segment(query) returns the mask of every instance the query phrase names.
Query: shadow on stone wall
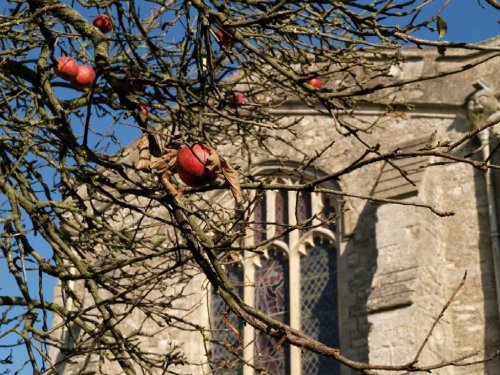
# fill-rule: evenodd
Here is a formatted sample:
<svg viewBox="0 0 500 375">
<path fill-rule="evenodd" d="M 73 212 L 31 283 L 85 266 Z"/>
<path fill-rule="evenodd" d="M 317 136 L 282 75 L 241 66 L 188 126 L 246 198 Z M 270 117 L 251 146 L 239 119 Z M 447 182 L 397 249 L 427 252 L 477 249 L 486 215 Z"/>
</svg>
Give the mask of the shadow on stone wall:
<svg viewBox="0 0 500 375">
<path fill-rule="evenodd" d="M 480 265 L 481 282 L 484 299 L 485 338 L 484 347 L 486 351 L 484 355 L 490 355 L 500 347 L 500 326 L 495 279 L 489 214 L 488 207 L 486 184 L 486 176 L 484 172 L 474 169 L 475 192 L 476 206 L 479 225 L 479 238 L 478 245 Z M 485 374 L 500 374 L 500 363 L 497 359 L 486 364 Z M 500 172 L 493 170 L 493 174 L 494 185 L 498 186 L 495 191 L 500 191 Z M 491 162 L 497 166 L 500 162 L 500 156 L 497 151 L 497 153 Z M 478 149 L 481 145 L 477 139 L 473 143 L 474 149 Z M 498 201 L 500 197 L 498 193 L 496 194 L 497 204 L 497 215 L 499 207 Z M 476 160 L 482 160 L 482 152 L 479 152 Z"/>
<path fill-rule="evenodd" d="M 344 345 L 341 349 L 349 359 L 366 362 L 369 360 L 369 352 L 368 337 L 370 330 L 370 325 L 368 321 L 367 304 L 371 289 L 372 282 L 377 268 L 377 259 L 378 253 L 376 243 L 376 205 L 368 202 L 365 206 L 360 215 L 351 237 L 347 241 L 342 255 L 340 272 L 345 272 L 340 277 L 341 285 L 348 290 L 340 290 L 344 325 L 341 333 L 344 337 L 340 340 Z M 342 374 L 354 374 L 359 372 L 343 367 Z"/>
</svg>

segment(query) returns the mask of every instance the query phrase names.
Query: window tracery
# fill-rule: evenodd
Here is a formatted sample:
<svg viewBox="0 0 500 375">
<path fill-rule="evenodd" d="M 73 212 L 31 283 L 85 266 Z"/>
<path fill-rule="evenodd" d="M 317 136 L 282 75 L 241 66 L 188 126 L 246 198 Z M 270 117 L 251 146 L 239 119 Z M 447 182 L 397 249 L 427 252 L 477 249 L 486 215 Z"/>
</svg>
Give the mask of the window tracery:
<svg viewBox="0 0 500 375">
<path fill-rule="evenodd" d="M 254 252 L 245 254 L 242 264 L 245 282 L 242 292 L 245 302 L 273 317 L 333 347 L 339 347 L 339 327 L 337 291 L 337 252 L 336 248 L 337 230 L 335 218 L 339 210 L 339 201 L 333 197 L 309 192 L 283 191 L 261 191 L 261 196 L 257 199 L 253 210 L 252 225 L 253 233 L 249 243 L 259 244 L 268 239 L 263 255 L 257 256 Z M 256 332 L 251 326 L 243 327 L 243 358 L 259 370 L 264 370 L 269 374 L 319 375 L 339 373 L 338 362 L 310 353 L 301 353 L 299 348 L 282 345 L 277 340 Z M 254 375 L 258 373 L 250 366 L 245 366 L 242 372 L 224 372 L 228 374 Z M 289 184 L 293 181 L 281 179 L 277 182 Z M 293 226 L 294 230 L 285 230 Z"/>
<path fill-rule="evenodd" d="M 212 372 L 213 375 L 222 375 L 226 374 L 243 375 L 243 367 L 241 362 L 237 356 L 241 357 L 243 353 L 241 333 L 237 335 L 234 330 L 235 328 L 238 332 L 243 332 L 243 323 L 237 316 L 228 310 L 222 298 L 212 293 L 210 304 L 210 321 L 213 339 L 217 344 L 212 346 L 211 355 L 211 361 L 213 365 Z M 242 298 L 243 294 L 243 269 L 240 264 L 232 264 L 226 267 L 226 271 L 237 292 Z"/>
<path fill-rule="evenodd" d="M 261 261 L 261 266 L 255 270 L 255 307 L 269 316 L 277 320 L 289 324 L 289 273 L 288 260 L 281 251 L 272 251 L 268 258 Z M 255 362 L 256 366 L 270 374 L 283 375 L 289 373 L 288 368 L 288 346 L 284 345 L 279 346 L 279 340 L 264 334 L 257 333 L 255 344 Z"/>
<path fill-rule="evenodd" d="M 337 262 L 336 253 L 331 250 L 331 242 L 317 237 L 314 241 L 314 246 L 307 250 L 307 256 L 301 256 L 300 262 L 301 284 L 301 329 L 307 335 L 315 338 L 327 345 L 333 347 L 339 347 L 339 328 L 337 294 Z M 304 352 L 302 359 L 302 374 L 339 374 L 339 363 L 311 352 Z"/>
</svg>

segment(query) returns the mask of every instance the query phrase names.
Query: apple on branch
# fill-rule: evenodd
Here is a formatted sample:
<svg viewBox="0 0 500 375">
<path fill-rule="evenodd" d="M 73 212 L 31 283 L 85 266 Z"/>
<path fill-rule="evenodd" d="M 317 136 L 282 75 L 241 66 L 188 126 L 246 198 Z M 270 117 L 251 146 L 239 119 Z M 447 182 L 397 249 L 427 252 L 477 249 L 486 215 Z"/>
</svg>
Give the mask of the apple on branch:
<svg viewBox="0 0 500 375">
<path fill-rule="evenodd" d="M 57 59 L 57 66 L 55 70 L 56 74 L 62 78 L 68 80 L 72 80 L 77 76 L 78 72 L 78 65 L 75 60 L 71 57 L 67 56 L 64 56 Z"/>
<path fill-rule="evenodd" d="M 109 16 L 105 14 L 98 14 L 100 15 L 96 16 L 93 22 L 93 25 L 98 28 L 101 32 L 106 33 L 110 32 L 113 28 L 113 24 L 110 16 Z"/>
<path fill-rule="evenodd" d="M 321 79 L 317 78 L 311 78 L 307 80 L 307 83 L 311 85 L 311 86 L 316 88 L 319 89 L 323 87 L 323 82 L 321 82 Z"/>
<path fill-rule="evenodd" d="M 317 89 L 321 89 L 323 84 L 320 78 L 311 78 L 307 80 L 307 83 L 312 86 L 316 88 Z"/>
<path fill-rule="evenodd" d="M 203 186 L 212 183 L 217 177 L 219 173 L 218 169 L 211 170 L 207 168 L 210 155 L 211 147 L 205 144 L 199 143 L 195 143 L 192 147 L 184 146 L 177 155 L 176 166 L 177 173 L 182 181 L 187 185 L 194 188 Z"/>
<path fill-rule="evenodd" d="M 94 69 L 87 65 L 80 65 L 78 68 L 78 74 L 72 80 L 73 85 L 78 88 L 87 88 L 91 87 L 95 79 L 96 75 Z"/>
<path fill-rule="evenodd" d="M 230 94 L 228 99 L 229 99 L 230 104 L 231 104 L 234 106 L 241 106 L 245 104 L 245 97 L 242 93 L 236 92 L 234 92 Z"/>
</svg>

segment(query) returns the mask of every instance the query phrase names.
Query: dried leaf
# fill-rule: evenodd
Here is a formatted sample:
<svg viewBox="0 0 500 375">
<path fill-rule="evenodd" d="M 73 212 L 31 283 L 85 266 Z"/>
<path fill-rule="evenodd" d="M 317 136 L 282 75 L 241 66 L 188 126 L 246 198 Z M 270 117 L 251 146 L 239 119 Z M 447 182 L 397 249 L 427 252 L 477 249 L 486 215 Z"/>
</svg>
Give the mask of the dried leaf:
<svg viewBox="0 0 500 375">
<path fill-rule="evenodd" d="M 172 173 L 168 170 L 162 174 L 161 178 L 161 182 L 165 190 L 170 194 L 175 197 L 178 197 L 182 195 L 182 190 L 177 187 L 179 186 L 174 185 L 171 181 Z"/>
<path fill-rule="evenodd" d="M 205 169 L 209 171 L 211 173 L 219 173 L 221 169 L 221 161 L 219 156 L 215 150 L 211 149 L 210 148 L 209 155 L 209 156 L 205 163 Z"/>
<path fill-rule="evenodd" d="M 140 139 L 138 146 L 139 152 L 139 159 L 137 165 L 137 169 L 142 170 L 149 170 L 150 168 L 150 160 L 151 156 L 149 148 L 149 142 L 148 135 L 145 134 L 144 133 Z"/>
<path fill-rule="evenodd" d="M 152 169 L 160 173 L 168 170 L 173 171 L 176 162 L 176 158 L 179 150 L 171 149 L 167 149 L 163 155 L 159 158 L 152 158 L 151 165 L 151 169 Z"/>
<path fill-rule="evenodd" d="M 243 197 L 242 192 L 239 181 L 239 177 L 238 172 L 223 159 L 222 160 L 222 171 L 226 179 L 230 186 L 231 193 L 236 201 L 236 203 L 240 203 L 243 201 Z"/>
<path fill-rule="evenodd" d="M 438 16 L 437 17 L 437 29 L 439 37 L 439 39 L 443 39 L 446 35 L 447 31 L 447 24 L 445 20 L 442 17 Z"/>
</svg>

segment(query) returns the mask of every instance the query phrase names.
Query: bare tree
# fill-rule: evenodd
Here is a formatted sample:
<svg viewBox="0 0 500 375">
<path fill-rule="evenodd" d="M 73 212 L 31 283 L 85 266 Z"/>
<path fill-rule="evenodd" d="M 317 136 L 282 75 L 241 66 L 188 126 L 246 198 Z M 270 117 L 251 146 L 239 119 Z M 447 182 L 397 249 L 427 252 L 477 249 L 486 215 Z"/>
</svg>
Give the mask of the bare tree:
<svg viewBox="0 0 500 375">
<path fill-rule="evenodd" d="M 205 341 L 206 357 L 197 364 L 215 371 L 240 367 L 245 360 L 242 351 L 241 324 L 249 325 L 275 339 L 275 350 L 289 344 L 327 357 L 368 374 L 378 370 L 413 372 L 467 364 L 461 354 L 438 363 L 421 365 L 417 360 L 433 329 L 412 361 L 400 365 L 366 363 L 343 356 L 337 347 L 330 346 L 249 305 L 238 291 L 243 287 L 229 272 L 247 254 L 262 254 L 274 241 L 319 227 L 335 225 L 342 210 L 323 215 L 313 211 L 300 214 L 301 198 L 313 193 L 333 199 L 354 196 L 361 199 L 420 207 L 440 217 L 453 214 L 420 202 L 399 201 L 355 194 L 335 188 L 337 180 L 384 160 L 407 178 L 396 161 L 433 156 L 446 163 L 465 163 L 482 171 L 495 166 L 460 151 L 460 146 L 481 131 L 493 127 L 499 120 L 494 118 L 449 143 L 431 143 L 417 150 L 393 150 L 373 141 L 378 126 L 365 126 L 353 120 L 353 110 L 369 103 L 394 114 L 393 92 L 404 92 L 409 85 L 462 72 L 500 56 L 500 46 L 445 42 L 446 22 L 439 14 L 422 17 L 431 1 L 237 1 L 6 0 L 0 7 L 0 52 L 1 106 L 0 121 L 1 263 L 16 287 L 0 287 L 2 373 L 9 373 L 14 356 L 27 353 L 22 368 L 35 374 L 60 374 L 72 366 L 108 373 L 110 365 L 124 373 L 182 373 L 183 366 L 191 366 L 176 335 L 192 334 Z M 434 74 L 395 80 L 391 71 L 406 60 L 402 47 L 432 47 L 444 55 L 457 48 L 480 52 L 473 62 Z M 283 106 L 298 100 L 329 118 L 334 137 L 317 146 L 313 156 L 294 143 L 301 138 L 300 117 L 290 118 Z M 217 313 L 231 339 L 193 318 L 192 279 L 200 280 L 200 274 L 225 307 Z M 176 158 L 181 147 L 199 144 L 207 145 L 202 176 L 187 188 L 176 173 Z M 259 214 L 266 191 L 294 192 L 297 215 L 293 223 L 278 219 L 269 223 Z M 338 138 L 348 139 L 361 151 L 351 162 L 324 175 L 311 175 Z M 267 158 L 277 161 L 272 175 L 254 169 Z M 427 28 L 441 40 L 424 40 L 413 35 Z M 47 286 L 57 282 L 59 294 L 54 300 L 46 296 Z M 92 69 L 73 68 L 64 55 Z M 215 355 L 214 347 L 225 347 L 231 356 Z M 109 14 L 98 22 L 92 23 L 97 14 Z M 496 2 L 488 0 L 483 6 L 497 7 Z M 258 235 L 272 227 L 272 235 Z M 137 137 L 141 141 L 126 145 Z"/>
</svg>

